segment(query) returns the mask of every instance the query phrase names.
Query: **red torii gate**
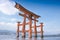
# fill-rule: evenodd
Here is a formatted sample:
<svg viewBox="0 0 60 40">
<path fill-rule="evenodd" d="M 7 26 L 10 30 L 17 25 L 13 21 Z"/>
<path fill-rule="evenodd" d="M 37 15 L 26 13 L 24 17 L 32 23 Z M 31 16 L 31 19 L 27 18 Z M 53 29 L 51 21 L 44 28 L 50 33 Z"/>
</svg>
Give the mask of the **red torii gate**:
<svg viewBox="0 0 60 40">
<path fill-rule="evenodd" d="M 17 32 L 17 37 L 19 37 L 19 32 L 23 32 L 22 33 L 22 37 L 25 37 L 25 32 L 29 32 L 29 36 L 31 39 L 32 35 L 32 28 L 34 28 L 34 33 L 36 38 L 37 37 L 37 33 L 41 33 L 41 37 L 43 37 L 43 23 L 39 23 L 41 24 L 38 26 L 36 26 L 36 22 L 38 22 L 38 20 L 35 20 L 41 16 L 39 16 L 30 11 L 26 9 L 22 6 L 20 4 L 16 3 L 15 7 L 20 11 L 24 13 L 25 14 L 20 14 L 19 12 L 19 15 L 24 17 L 24 19 L 22 20 L 24 20 L 22 24 L 19 22 L 18 21 L 17 27 L 18 25 Z M 25 30 L 25 26 L 28 25 L 29 25 L 29 30 Z M 40 27 L 41 31 L 39 32 L 37 32 L 37 27 Z M 24 27 L 22 29 L 22 31 L 19 30 L 19 26 L 20 26 Z M 32 26 L 32 19 L 34 22 L 34 26 Z M 29 21 L 29 22 L 26 23 L 26 17 Z"/>
</svg>

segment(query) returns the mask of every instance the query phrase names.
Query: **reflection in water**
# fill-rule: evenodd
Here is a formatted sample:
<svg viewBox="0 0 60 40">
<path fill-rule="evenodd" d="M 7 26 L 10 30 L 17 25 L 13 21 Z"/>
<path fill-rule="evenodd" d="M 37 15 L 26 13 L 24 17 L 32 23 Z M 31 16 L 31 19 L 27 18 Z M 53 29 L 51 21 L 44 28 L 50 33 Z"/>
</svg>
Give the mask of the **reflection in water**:
<svg viewBox="0 0 60 40">
<path fill-rule="evenodd" d="M 42 37 L 41 40 L 44 40 Z"/>
<path fill-rule="evenodd" d="M 37 40 L 37 37 L 32 38 L 35 40 Z"/>
<path fill-rule="evenodd" d="M 19 37 L 16 37 L 16 40 L 19 40 Z"/>
<path fill-rule="evenodd" d="M 16 40 L 45 40 L 42 38 L 35 37 L 33 38 L 21 38 L 17 37 Z"/>
<path fill-rule="evenodd" d="M 28 38 L 28 40 L 32 40 L 32 38 Z"/>
<path fill-rule="evenodd" d="M 24 36 L 22 39 L 23 40 L 25 40 Z"/>
</svg>

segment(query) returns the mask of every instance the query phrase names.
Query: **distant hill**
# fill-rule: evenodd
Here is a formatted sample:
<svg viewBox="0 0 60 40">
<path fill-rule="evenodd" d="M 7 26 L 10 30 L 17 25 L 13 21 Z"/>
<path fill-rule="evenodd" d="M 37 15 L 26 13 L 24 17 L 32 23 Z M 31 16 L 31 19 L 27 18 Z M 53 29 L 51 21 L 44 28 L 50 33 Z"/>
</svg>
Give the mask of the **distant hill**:
<svg viewBox="0 0 60 40">
<path fill-rule="evenodd" d="M 0 30 L 0 35 L 16 35 L 16 32 L 13 32 L 13 31 L 8 31 L 8 30 Z M 44 35 L 44 37 L 60 37 L 60 34 L 51 34 L 51 35 Z M 39 38 L 40 34 L 37 35 Z M 28 34 L 26 34 L 26 37 Z M 22 33 L 20 32 L 20 33 Z M 21 34 L 20 35 L 21 35 Z M 34 35 L 33 36 L 34 36 Z"/>
<path fill-rule="evenodd" d="M 57 35 L 46 35 L 43 37 L 60 37 L 60 34 L 55 34 Z"/>
<path fill-rule="evenodd" d="M 54 35 L 44 35 L 44 37 L 60 37 L 60 34 L 55 34 L 57 35 L 52 34 Z M 40 37 L 40 35 L 37 36 Z"/>
<path fill-rule="evenodd" d="M 11 31 L 5 30 L 0 30 L 0 35 L 11 35 L 16 33 Z"/>
</svg>

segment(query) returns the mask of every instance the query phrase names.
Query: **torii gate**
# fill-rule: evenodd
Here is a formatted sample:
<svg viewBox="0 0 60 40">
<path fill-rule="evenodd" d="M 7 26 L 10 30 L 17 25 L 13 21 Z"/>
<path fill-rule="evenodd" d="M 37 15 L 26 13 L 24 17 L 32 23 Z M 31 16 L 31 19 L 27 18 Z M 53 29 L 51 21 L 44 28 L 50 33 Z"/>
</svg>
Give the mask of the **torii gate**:
<svg viewBox="0 0 60 40">
<path fill-rule="evenodd" d="M 41 37 L 43 37 L 43 23 L 39 23 L 41 24 L 38 26 L 36 26 L 36 22 L 38 22 L 38 20 L 35 20 L 41 16 L 39 16 L 30 11 L 26 9 L 22 6 L 20 4 L 16 3 L 15 7 L 20 11 L 24 13 L 25 14 L 20 14 L 19 12 L 19 15 L 24 17 L 22 25 L 20 22 L 18 22 L 17 27 L 18 27 L 17 30 L 17 37 L 19 37 L 19 32 L 22 32 L 22 37 L 25 37 L 25 32 L 29 32 L 29 36 L 31 39 L 32 35 L 32 28 L 34 28 L 34 33 L 36 38 L 37 37 L 37 33 L 41 33 Z M 25 26 L 28 25 L 29 25 L 29 30 L 25 30 Z M 39 32 L 37 32 L 37 27 L 40 27 L 41 31 Z M 20 26 L 24 27 L 22 29 L 22 31 L 19 30 L 19 28 Z M 32 26 L 32 19 L 34 22 L 34 26 Z M 26 23 L 26 17 L 29 21 L 29 22 Z"/>
</svg>

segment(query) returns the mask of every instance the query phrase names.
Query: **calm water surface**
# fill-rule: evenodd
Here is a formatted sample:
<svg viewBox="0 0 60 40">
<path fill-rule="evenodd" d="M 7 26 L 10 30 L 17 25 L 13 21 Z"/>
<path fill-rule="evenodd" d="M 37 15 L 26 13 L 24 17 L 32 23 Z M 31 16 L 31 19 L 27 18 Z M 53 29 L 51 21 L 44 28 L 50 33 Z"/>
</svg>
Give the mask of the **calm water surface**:
<svg viewBox="0 0 60 40">
<path fill-rule="evenodd" d="M 18 38 L 16 38 L 16 35 L 0 35 L 0 40 L 60 40 L 60 37 L 45 37 L 43 38 L 37 37 L 38 38 L 34 37 L 30 38 L 26 37 L 27 38 L 22 38 L 21 36 Z"/>
</svg>

